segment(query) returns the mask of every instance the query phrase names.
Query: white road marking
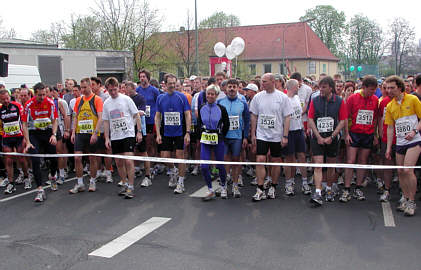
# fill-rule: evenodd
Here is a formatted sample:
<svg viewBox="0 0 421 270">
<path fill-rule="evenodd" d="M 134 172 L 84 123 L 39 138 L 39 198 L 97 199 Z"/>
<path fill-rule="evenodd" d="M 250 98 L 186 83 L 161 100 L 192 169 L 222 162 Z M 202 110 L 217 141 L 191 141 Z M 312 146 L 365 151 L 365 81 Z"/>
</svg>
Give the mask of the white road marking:
<svg viewBox="0 0 421 270">
<path fill-rule="evenodd" d="M 115 239 L 98 249 L 90 253 L 89 256 L 95 256 L 107 258 L 111 258 L 124 250 L 147 235 L 153 231 L 157 229 L 166 223 L 171 220 L 171 218 L 157 217 L 153 217 L 148 220 Z"/>
<path fill-rule="evenodd" d="M 385 227 L 396 227 L 393 214 L 390 203 L 388 202 L 383 202 L 382 205 L 384 220 Z"/>
<path fill-rule="evenodd" d="M 22 193 L 13 196 L 7 197 L 5 198 L 0 200 L 0 202 L 4 202 L 8 201 L 21 197 L 34 193 L 36 193 L 38 189 L 36 187 L 35 189 Z M 65 183 L 71 181 L 75 180 L 78 178 L 76 177 L 72 178 L 71 178 L 64 181 Z M 50 185 L 46 185 L 48 186 L 44 186 L 43 189 L 45 190 L 51 187 Z M 83 175 L 86 176 L 86 175 L 87 174 Z"/>
<path fill-rule="evenodd" d="M 208 188 L 206 185 L 204 186 L 190 195 L 190 197 L 194 197 L 201 198 L 205 197 L 207 190 L 208 192 Z M 217 181 L 213 181 L 212 184 L 213 188 L 214 188 L 218 185 Z"/>
</svg>

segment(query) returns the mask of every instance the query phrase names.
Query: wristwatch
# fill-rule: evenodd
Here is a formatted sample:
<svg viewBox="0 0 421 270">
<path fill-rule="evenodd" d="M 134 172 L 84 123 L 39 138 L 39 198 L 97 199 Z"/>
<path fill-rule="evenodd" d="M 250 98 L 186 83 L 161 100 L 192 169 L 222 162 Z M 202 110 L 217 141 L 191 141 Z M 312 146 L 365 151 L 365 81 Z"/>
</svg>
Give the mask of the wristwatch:
<svg viewBox="0 0 421 270">
<path fill-rule="evenodd" d="M 412 130 L 416 133 L 414 134 L 418 134 L 419 132 L 419 130 L 417 129 Z"/>
<path fill-rule="evenodd" d="M 283 138 L 288 139 L 288 138 L 289 137 L 284 135 Z"/>
</svg>

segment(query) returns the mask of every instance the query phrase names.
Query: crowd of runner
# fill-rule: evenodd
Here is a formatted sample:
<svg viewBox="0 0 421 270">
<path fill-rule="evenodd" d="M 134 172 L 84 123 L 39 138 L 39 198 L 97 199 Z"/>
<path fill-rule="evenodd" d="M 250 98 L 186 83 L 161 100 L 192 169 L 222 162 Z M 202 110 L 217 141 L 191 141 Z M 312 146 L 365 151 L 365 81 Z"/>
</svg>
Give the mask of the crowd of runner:
<svg viewBox="0 0 421 270">
<path fill-rule="evenodd" d="M 25 85 L 10 92 L 0 83 L 0 119 L 2 151 L 34 154 L 95 153 L 184 159 L 180 164 L 163 164 L 115 158 L 115 167 L 111 158 L 94 156 L 85 159 L 80 156 L 51 158 L 3 155 L 2 164 L 6 172 L 0 184 L 6 194 L 13 194 L 20 183 L 24 189 L 31 189 L 34 180 L 37 190 L 35 203 L 46 200 L 45 184 L 49 184 L 53 192 L 65 181 L 69 172 L 75 171 L 77 181 L 69 193 L 74 194 L 85 191 L 95 192 L 100 177 L 107 183 L 114 183 L 113 168 L 119 170 L 118 195 L 128 198 L 135 197 L 135 177 L 143 174 L 140 185 L 145 188 L 152 185 L 154 176 L 165 172 L 169 178 L 168 186 L 177 194 L 185 193 L 185 174 L 202 175 L 209 190 L 203 200 L 211 200 L 218 196 L 225 199 L 231 195 L 235 198 L 241 197 L 241 187 L 248 183 L 257 187 L 252 200 L 256 202 L 276 197 L 279 180 L 285 178 L 284 193 L 293 197 L 298 190 L 310 197 L 310 202 L 317 206 L 337 200 L 344 203 L 352 199 L 365 200 L 365 188 L 369 182 L 375 183 L 380 202 L 390 201 L 392 182 L 398 182 L 397 188 L 401 194 L 397 209 L 407 216 L 416 214 L 417 170 L 407 168 L 395 170 L 379 170 L 326 168 L 290 167 L 251 165 L 210 165 L 205 162 L 200 165 L 187 164 L 189 160 L 239 161 L 243 162 L 336 163 L 417 166 L 421 150 L 421 74 L 404 79 L 394 76 L 378 79 L 372 76 L 366 76 L 356 81 L 344 81 L 339 73 L 332 78 L 322 73 L 317 81 L 315 77 L 302 77 L 298 71 L 287 77 L 268 73 L 247 82 L 239 79 L 227 78 L 224 72 L 216 73 L 214 77 L 193 76 L 182 80 L 168 73 L 160 83 L 153 79 L 147 70 L 140 70 L 138 83 L 128 81 L 120 82 L 112 76 L 103 83 L 98 77 L 85 78 L 78 82 L 68 78 L 64 85 L 48 86 L 39 82 L 29 90 Z M 42 168 L 49 168 L 48 181 L 44 181 Z M 84 182 L 84 171 L 89 173 L 89 183 Z"/>
</svg>

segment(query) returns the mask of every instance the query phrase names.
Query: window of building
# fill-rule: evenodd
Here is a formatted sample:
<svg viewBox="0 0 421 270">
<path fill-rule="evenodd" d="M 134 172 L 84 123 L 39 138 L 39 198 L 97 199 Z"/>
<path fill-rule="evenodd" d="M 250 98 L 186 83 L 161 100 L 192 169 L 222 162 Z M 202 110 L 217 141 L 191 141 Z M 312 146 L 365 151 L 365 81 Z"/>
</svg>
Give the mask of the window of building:
<svg viewBox="0 0 421 270">
<path fill-rule="evenodd" d="M 273 66 L 270 64 L 264 64 L 263 67 L 264 73 L 271 73 L 272 71 L 271 67 Z"/>
<path fill-rule="evenodd" d="M 251 75 L 256 75 L 256 64 L 250 64 L 249 67 L 249 71 Z"/>
<path fill-rule="evenodd" d="M 286 75 L 286 65 L 282 63 L 280 63 L 279 68 L 280 66 L 279 71 L 280 69 L 280 74 Z"/>
<path fill-rule="evenodd" d="M 326 64 L 323 64 L 323 73 L 326 73 Z"/>
<path fill-rule="evenodd" d="M 314 61 L 309 61 L 307 64 L 307 73 L 308 75 L 315 74 L 316 72 L 316 62 Z"/>
</svg>

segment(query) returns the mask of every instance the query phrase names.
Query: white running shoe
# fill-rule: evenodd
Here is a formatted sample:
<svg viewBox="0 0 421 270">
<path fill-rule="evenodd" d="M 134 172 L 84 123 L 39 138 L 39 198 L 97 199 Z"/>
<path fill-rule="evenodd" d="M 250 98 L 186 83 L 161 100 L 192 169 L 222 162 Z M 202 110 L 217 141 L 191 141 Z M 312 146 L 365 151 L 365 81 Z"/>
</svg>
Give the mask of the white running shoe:
<svg viewBox="0 0 421 270">
<path fill-rule="evenodd" d="M 105 173 L 106 183 L 113 183 L 113 180 L 111 172 L 106 174 Z"/>
<path fill-rule="evenodd" d="M 192 173 L 191 171 L 191 175 L 196 176 L 199 174 L 199 166 L 197 165 L 196 164 L 193 168 Z"/>
<path fill-rule="evenodd" d="M 275 199 L 276 195 L 275 191 L 275 187 L 271 186 L 268 191 L 267 196 L 268 199 Z"/>
<path fill-rule="evenodd" d="M 259 188 L 257 186 L 256 193 L 252 198 L 252 200 L 256 202 L 261 200 L 265 200 L 267 198 L 266 195 L 265 191 L 263 191 Z"/>
<path fill-rule="evenodd" d="M 177 194 L 181 194 L 185 191 L 184 186 L 184 185 L 179 183 L 179 185 L 178 183 L 175 189 L 174 188 L 174 193 Z"/>
<path fill-rule="evenodd" d="M 141 186 L 142 187 L 147 187 L 152 185 L 152 181 L 146 176 L 142 181 Z"/>
<path fill-rule="evenodd" d="M 271 187 L 272 182 L 272 178 L 268 176 L 265 178 L 265 179 L 263 187 L 265 190 L 269 189 L 270 185 Z"/>
<path fill-rule="evenodd" d="M 340 175 L 339 175 L 337 184 L 340 185 L 344 185 L 344 179 L 342 174 Z"/>
<path fill-rule="evenodd" d="M 6 187 L 9 183 L 9 182 L 8 178 L 4 178 L 2 182 L 0 183 L 0 187 Z"/>
<path fill-rule="evenodd" d="M 168 184 L 169 188 L 173 188 L 177 186 L 177 179 L 176 175 L 171 175 L 169 181 L 170 182 Z"/>
<path fill-rule="evenodd" d="M 24 189 L 27 190 L 32 188 L 31 181 L 31 179 L 29 178 L 25 178 L 24 181 Z"/>
<path fill-rule="evenodd" d="M 285 194 L 288 196 L 293 196 L 295 195 L 294 186 L 291 182 L 290 184 L 286 184 L 285 187 Z"/>
<path fill-rule="evenodd" d="M 250 185 L 255 186 L 257 185 L 257 177 L 254 177 L 250 183 Z"/>
<path fill-rule="evenodd" d="M 227 194 L 227 190 L 226 186 L 222 186 L 221 189 L 221 193 L 220 195 L 222 199 L 227 199 L 228 195 Z"/>
<path fill-rule="evenodd" d="M 15 185 L 16 184 L 18 185 L 23 184 L 24 176 L 23 172 L 20 172 L 20 173 L 15 181 Z"/>
<path fill-rule="evenodd" d="M 233 197 L 236 198 L 240 198 L 241 196 L 241 194 L 238 186 L 234 185 L 233 184 L 232 189 Z"/>
<path fill-rule="evenodd" d="M 238 177 L 238 186 L 243 187 L 244 186 L 243 179 L 242 175 L 240 174 Z"/>
</svg>

